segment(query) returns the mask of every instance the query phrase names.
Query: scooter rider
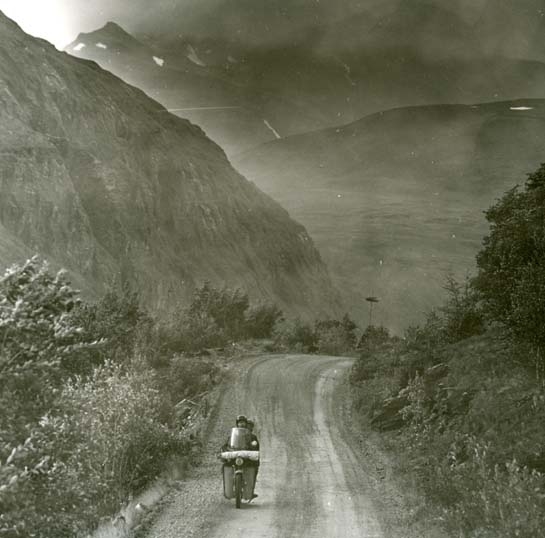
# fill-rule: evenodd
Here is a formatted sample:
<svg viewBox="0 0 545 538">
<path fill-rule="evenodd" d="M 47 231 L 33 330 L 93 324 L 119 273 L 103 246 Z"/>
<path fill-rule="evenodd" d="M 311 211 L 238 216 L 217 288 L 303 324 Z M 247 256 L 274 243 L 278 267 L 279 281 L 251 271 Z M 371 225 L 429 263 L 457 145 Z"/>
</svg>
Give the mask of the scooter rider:
<svg viewBox="0 0 545 538">
<path fill-rule="evenodd" d="M 245 415 L 237 415 L 235 425 L 239 428 L 243 428 L 247 429 L 250 433 L 250 446 L 247 447 L 248 450 L 259 450 L 259 442 L 256 435 L 252 433 L 252 429 L 254 424 L 253 421 L 249 421 Z M 224 445 L 223 444 L 222 450 L 227 449 L 229 445 L 229 441 L 228 439 Z"/>
<path fill-rule="evenodd" d="M 248 430 L 250 434 L 249 437 L 250 439 L 249 444 L 246 448 L 249 450 L 254 450 L 258 451 L 260 447 L 258 438 L 252 431 L 255 424 L 254 421 L 249 420 L 245 415 L 238 415 L 236 418 L 236 428 L 244 428 Z M 255 472 L 254 489 L 255 487 L 255 481 L 256 481 L 259 468 L 259 461 L 251 463 L 255 466 Z M 227 450 L 229 446 L 229 439 L 223 446 L 221 450 Z M 257 497 L 258 495 L 254 493 L 253 498 Z"/>
</svg>

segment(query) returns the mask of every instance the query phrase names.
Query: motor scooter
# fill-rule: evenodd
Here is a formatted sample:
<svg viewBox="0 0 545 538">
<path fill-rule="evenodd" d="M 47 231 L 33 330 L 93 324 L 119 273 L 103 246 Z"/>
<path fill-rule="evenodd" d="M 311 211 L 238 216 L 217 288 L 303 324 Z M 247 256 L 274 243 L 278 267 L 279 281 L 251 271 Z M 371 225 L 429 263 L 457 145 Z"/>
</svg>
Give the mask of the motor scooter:
<svg viewBox="0 0 545 538">
<path fill-rule="evenodd" d="M 240 508 L 242 499 L 250 502 L 253 498 L 256 474 L 256 467 L 259 461 L 259 450 L 252 449 L 252 444 L 250 432 L 247 428 L 232 427 L 228 444 L 222 451 L 220 456 L 223 463 L 223 486 L 224 496 L 228 499 L 234 498 L 236 508 Z"/>
</svg>

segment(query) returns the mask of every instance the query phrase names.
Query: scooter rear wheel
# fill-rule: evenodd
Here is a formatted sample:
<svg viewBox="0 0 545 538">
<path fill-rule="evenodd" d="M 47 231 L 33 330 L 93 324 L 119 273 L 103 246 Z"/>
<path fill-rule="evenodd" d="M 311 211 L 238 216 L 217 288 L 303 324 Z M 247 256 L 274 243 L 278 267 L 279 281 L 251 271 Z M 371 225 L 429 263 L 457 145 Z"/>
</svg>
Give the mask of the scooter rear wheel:
<svg viewBox="0 0 545 538">
<path fill-rule="evenodd" d="M 242 490 L 242 475 L 240 474 L 236 474 L 234 479 L 235 497 L 236 508 L 240 508 L 241 506 Z"/>
</svg>

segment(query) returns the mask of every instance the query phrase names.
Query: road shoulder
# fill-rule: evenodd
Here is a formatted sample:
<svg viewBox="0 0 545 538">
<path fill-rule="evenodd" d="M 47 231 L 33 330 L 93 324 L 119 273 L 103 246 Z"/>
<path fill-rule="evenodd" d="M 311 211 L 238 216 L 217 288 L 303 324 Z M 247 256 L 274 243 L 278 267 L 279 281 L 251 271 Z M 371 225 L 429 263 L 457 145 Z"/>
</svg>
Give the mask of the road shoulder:
<svg viewBox="0 0 545 538">
<path fill-rule="evenodd" d="M 347 445 L 351 447 L 365 474 L 375 510 L 385 536 L 389 538 L 449 538 L 445 531 L 431 521 L 424 521 L 422 514 L 418 514 L 418 507 L 422 504 L 415 489 L 413 489 L 396 474 L 397 463 L 393 457 L 388 454 L 384 446 L 384 439 L 356 414 L 353 408 L 352 392 L 347 372 L 343 380 L 338 383 L 333 396 L 334 400 L 333 408 L 339 431 Z"/>
</svg>

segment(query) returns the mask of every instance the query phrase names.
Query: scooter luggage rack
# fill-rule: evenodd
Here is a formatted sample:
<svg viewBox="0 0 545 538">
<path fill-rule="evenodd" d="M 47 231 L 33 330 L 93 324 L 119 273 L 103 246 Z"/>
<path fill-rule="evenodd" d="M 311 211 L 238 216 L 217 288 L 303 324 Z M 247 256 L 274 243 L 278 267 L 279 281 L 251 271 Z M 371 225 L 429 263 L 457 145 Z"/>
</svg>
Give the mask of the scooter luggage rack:
<svg viewBox="0 0 545 538">
<path fill-rule="evenodd" d="M 235 450 L 233 451 L 227 451 L 221 452 L 221 458 L 227 460 L 235 459 L 237 457 L 251 460 L 252 461 L 259 461 L 260 451 L 244 450 Z"/>
</svg>

